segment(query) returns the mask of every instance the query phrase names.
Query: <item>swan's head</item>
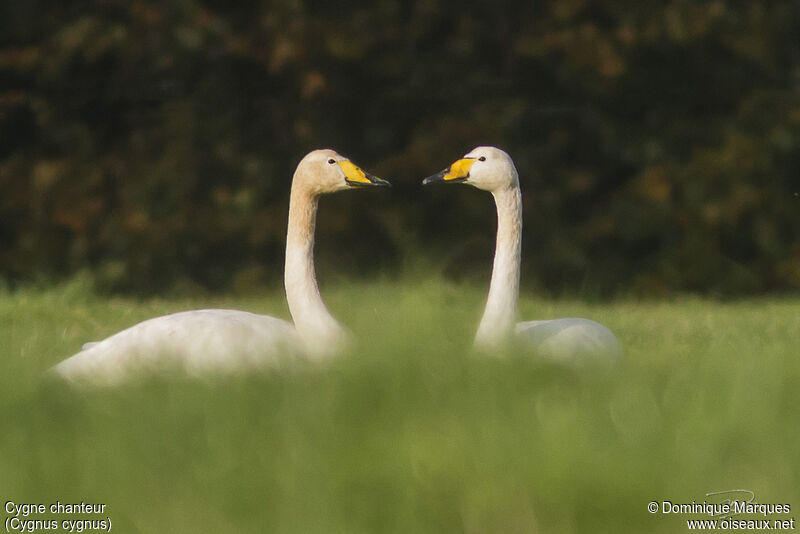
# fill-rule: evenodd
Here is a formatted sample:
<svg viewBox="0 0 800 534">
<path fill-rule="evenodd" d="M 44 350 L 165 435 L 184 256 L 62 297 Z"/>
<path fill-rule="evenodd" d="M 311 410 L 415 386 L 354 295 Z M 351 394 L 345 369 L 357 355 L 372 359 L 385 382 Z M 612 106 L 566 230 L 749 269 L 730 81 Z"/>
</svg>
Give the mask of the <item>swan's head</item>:
<svg viewBox="0 0 800 534">
<path fill-rule="evenodd" d="M 498 148 L 489 146 L 481 146 L 475 148 L 471 151 L 442 171 L 425 179 L 422 184 L 441 183 L 465 183 L 486 191 L 495 191 L 518 186 L 518 173 L 510 156 L 504 151 Z"/>
<path fill-rule="evenodd" d="M 371 175 L 365 172 L 347 158 L 330 149 L 319 149 L 309 153 L 299 163 L 293 181 L 293 187 L 301 187 L 316 195 L 329 193 L 354 188 L 374 186 L 390 186 L 389 182 Z"/>
</svg>

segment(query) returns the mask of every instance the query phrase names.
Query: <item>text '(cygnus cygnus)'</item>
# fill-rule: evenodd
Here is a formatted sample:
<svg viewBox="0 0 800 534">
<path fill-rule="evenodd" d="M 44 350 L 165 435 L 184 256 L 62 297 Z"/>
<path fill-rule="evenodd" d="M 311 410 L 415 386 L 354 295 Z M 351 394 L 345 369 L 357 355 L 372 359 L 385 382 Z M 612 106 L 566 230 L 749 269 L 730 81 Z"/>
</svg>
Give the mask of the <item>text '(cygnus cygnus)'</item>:
<svg viewBox="0 0 800 534">
<path fill-rule="evenodd" d="M 499 148 L 482 146 L 476 148 L 441 172 L 425 179 L 422 184 L 441 183 L 465 183 L 492 193 L 496 204 L 498 222 L 495 253 L 489 293 L 484 313 L 475 338 L 475 347 L 491 350 L 508 341 L 514 333 L 518 298 L 521 254 L 522 214 L 521 195 L 517 171 L 509 155 Z M 562 318 L 553 320 L 524 322 L 516 324 L 517 337 L 540 354 L 564 358 L 586 358 L 616 356 L 622 352 L 619 342 L 608 328 L 592 320 L 577 318 Z"/>
<path fill-rule="evenodd" d="M 349 335 L 329 312 L 321 298 L 315 275 L 313 252 L 317 208 L 319 195 L 355 188 L 370 186 L 389 186 L 388 182 L 367 174 L 346 158 L 329 149 L 312 151 L 301 160 L 294 174 L 290 196 L 284 279 L 287 299 L 294 325 L 277 318 L 237 310 L 205 309 L 180 312 L 143 321 L 102 341 L 85 345 L 83 350 L 53 367 L 52 372 L 69 382 L 86 382 L 96 384 L 116 384 L 133 375 L 165 369 L 178 369 L 192 374 L 235 371 L 272 366 L 282 358 L 300 355 L 312 359 L 324 357 L 339 351 Z"/>
</svg>

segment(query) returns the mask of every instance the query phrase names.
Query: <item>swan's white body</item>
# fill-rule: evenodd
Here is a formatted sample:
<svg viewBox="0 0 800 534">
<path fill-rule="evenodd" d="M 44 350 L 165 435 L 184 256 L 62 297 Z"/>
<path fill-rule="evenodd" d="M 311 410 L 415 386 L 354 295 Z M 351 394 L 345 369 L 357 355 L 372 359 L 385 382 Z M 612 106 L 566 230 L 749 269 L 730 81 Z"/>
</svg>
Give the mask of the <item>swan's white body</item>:
<svg viewBox="0 0 800 534">
<path fill-rule="evenodd" d="M 348 340 L 348 333 L 331 315 L 321 298 L 315 276 L 313 256 L 315 222 L 319 195 L 362 185 L 388 185 L 388 183 L 366 174 L 333 150 L 318 150 L 310 153 L 301 161 L 294 175 L 290 200 L 285 269 L 285 287 L 289 306 L 295 325 L 281 319 L 237 310 L 209 309 L 186 311 L 146 320 L 101 341 L 84 345 L 83 350 L 53 367 L 51 372 L 68 381 L 107 385 L 119 383 L 133 376 L 165 370 L 178 370 L 193 375 L 213 373 L 231 373 L 274 366 L 283 360 L 300 356 L 311 359 L 326 357 L 339 351 Z"/>
<path fill-rule="evenodd" d="M 560 319 L 521 322 L 516 325 L 516 333 L 518 338 L 538 354 L 561 360 L 565 360 L 596 357 L 600 358 L 617 357 L 622 354 L 622 347 L 614 334 L 607 327 L 593 320 L 581 318 L 558 318 Z"/>
<path fill-rule="evenodd" d="M 272 317 L 235 310 L 215 309 L 203 309 L 175 313 L 146 320 L 98 342 L 86 344 L 82 351 L 55 366 L 52 371 L 70 382 L 89 381 L 93 383 L 109 385 L 118 383 L 133 376 L 165 370 L 180 370 L 192 375 L 200 375 L 210 372 L 235 372 L 245 369 L 255 369 L 275 364 L 281 359 L 304 353 L 302 343 L 293 326 L 286 321 Z"/>
<path fill-rule="evenodd" d="M 519 290 L 522 226 L 522 203 L 517 171 L 509 155 L 496 147 L 478 147 L 443 171 L 426 179 L 423 183 L 445 182 L 466 183 L 492 193 L 496 204 L 498 223 L 495 254 L 489 293 L 484 313 L 475 338 L 476 348 L 491 351 L 509 341 L 516 333 L 516 338 L 538 354 L 562 359 L 616 357 L 622 353 L 621 345 L 611 331 L 600 323 L 587 319 L 571 318 L 515 323 Z"/>
</svg>

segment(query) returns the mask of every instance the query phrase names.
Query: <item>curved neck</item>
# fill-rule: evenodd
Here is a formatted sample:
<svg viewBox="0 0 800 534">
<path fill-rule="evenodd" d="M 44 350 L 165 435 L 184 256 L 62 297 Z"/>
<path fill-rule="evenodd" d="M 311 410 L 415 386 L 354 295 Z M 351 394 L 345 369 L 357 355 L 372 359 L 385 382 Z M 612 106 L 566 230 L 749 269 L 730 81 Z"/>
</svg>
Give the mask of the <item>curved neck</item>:
<svg viewBox="0 0 800 534">
<path fill-rule="evenodd" d="M 496 244 L 492 275 L 487 303 L 475 340 L 476 347 L 494 347 L 508 340 L 512 335 L 516 319 L 516 310 L 519 290 L 522 222 L 522 208 L 520 187 L 516 185 L 493 192 L 496 205 L 498 222 Z"/>
<path fill-rule="evenodd" d="M 317 284 L 314 265 L 314 237 L 318 199 L 316 195 L 297 185 L 296 174 L 290 197 L 284 280 L 288 305 L 297 331 L 310 351 L 314 353 L 328 353 L 334 350 L 344 335 L 344 330 L 329 312 L 322 299 Z"/>
</svg>

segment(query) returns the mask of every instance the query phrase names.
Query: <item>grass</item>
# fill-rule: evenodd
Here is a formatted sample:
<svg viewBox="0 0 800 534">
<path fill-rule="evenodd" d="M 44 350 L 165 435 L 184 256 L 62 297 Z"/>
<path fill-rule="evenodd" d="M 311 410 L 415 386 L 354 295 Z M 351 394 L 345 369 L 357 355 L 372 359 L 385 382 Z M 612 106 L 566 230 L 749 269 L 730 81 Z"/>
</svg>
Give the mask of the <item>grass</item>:
<svg viewBox="0 0 800 534">
<path fill-rule="evenodd" d="M 573 316 L 593 317 L 614 329 L 628 353 L 614 369 L 566 367 L 517 353 L 498 358 L 473 355 L 469 348 L 486 289 L 429 282 L 345 284 L 323 291 L 332 310 L 361 340 L 355 351 L 321 367 L 301 366 L 263 375 L 203 383 L 169 376 L 111 390 L 75 392 L 41 380 L 42 370 L 77 350 L 84 341 L 98 339 L 150 316 L 201 306 L 233 307 L 288 317 L 282 295 L 242 299 L 137 301 L 94 297 L 78 283 L 43 291 L 25 290 L 2 294 L 0 301 L 0 408 L 0 498 L 20 503 L 103 502 L 116 532 L 278 532 L 282 533 L 437 532 L 683 532 L 690 517 L 647 513 L 649 501 L 702 502 L 709 491 L 743 488 L 755 491 L 757 502 L 800 504 L 800 360 L 800 299 L 748 300 L 726 303 L 687 298 L 663 303 L 629 301 L 601 304 L 522 298 L 521 319 Z"/>
</svg>

